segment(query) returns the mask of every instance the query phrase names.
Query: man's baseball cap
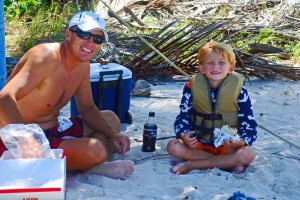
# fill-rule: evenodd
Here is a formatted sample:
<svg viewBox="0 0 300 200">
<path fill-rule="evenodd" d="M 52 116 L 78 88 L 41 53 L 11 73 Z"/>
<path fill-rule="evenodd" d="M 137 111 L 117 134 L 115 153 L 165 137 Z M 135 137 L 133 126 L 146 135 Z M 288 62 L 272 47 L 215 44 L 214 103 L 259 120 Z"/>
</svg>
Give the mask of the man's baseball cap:
<svg viewBox="0 0 300 200">
<path fill-rule="evenodd" d="M 81 31 L 89 32 L 95 30 L 99 30 L 103 31 L 105 38 L 105 40 L 107 43 L 109 38 L 105 28 L 106 24 L 104 20 L 102 19 L 100 15 L 93 12 L 85 11 L 75 14 L 70 20 L 68 28 L 77 25 L 79 29 L 83 30 Z"/>
</svg>

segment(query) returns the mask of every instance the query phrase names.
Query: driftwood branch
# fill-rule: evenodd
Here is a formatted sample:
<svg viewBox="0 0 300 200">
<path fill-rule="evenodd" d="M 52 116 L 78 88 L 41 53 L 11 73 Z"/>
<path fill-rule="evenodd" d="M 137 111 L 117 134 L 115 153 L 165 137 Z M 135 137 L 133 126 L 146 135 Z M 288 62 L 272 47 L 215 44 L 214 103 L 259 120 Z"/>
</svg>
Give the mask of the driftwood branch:
<svg viewBox="0 0 300 200">
<path fill-rule="evenodd" d="M 295 18 L 288 15 L 285 15 L 286 18 L 292 20 L 294 20 L 300 22 L 300 18 Z"/>
<path fill-rule="evenodd" d="M 132 10 L 125 6 L 123 8 L 125 12 L 126 13 L 130 14 L 132 17 L 139 25 L 144 26 L 145 26 L 145 23 L 142 22 L 141 19 L 138 18 L 132 11 Z"/>
<path fill-rule="evenodd" d="M 203 1 L 203 0 L 190 1 L 168 0 L 155 0 L 153 1 L 137 1 L 126 6 L 116 13 L 130 14 L 126 19 L 130 25 L 138 30 L 143 30 L 147 28 L 158 28 L 153 33 L 143 35 L 143 37 L 168 58 L 187 73 L 192 75 L 197 72 L 198 66 L 196 55 L 198 49 L 206 42 L 212 39 L 229 43 L 232 45 L 239 40 L 236 36 L 242 32 L 247 31 L 252 37 L 259 34 L 262 28 L 271 28 L 273 31 L 273 35 L 291 40 L 299 40 L 300 36 L 297 30 L 300 28 L 300 21 L 297 17 L 297 6 L 291 11 L 285 1 L 276 0 L 268 1 L 264 4 L 249 0 L 242 3 L 230 2 L 232 3 L 220 3 L 216 0 Z M 173 68 L 155 52 L 141 41 L 132 37 L 112 38 L 112 39 L 120 50 L 120 55 L 113 56 L 116 61 L 131 69 L 135 78 L 148 78 L 154 75 L 164 78 L 173 75 L 180 74 L 177 70 Z M 254 51 L 248 53 L 237 50 L 236 53 L 238 62 L 236 70 L 246 75 L 262 78 L 273 78 L 279 75 L 294 80 L 300 80 L 300 69 L 289 62 L 289 64 L 279 64 L 273 61 L 269 60 L 270 56 L 275 56 L 279 59 L 289 61 L 293 60 L 293 55 L 280 49 L 278 51 L 270 50 L 274 47 L 268 46 L 262 46 Z M 162 27 L 153 27 L 145 23 L 142 19 L 149 14 L 157 19 L 158 24 L 168 24 Z M 192 21 L 190 24 L 182 26 L 187 19 Z M 172 18 L 171 23 L 165 19 Z M 224 14 L 219 13 L 224 9 Z M 255 50 L 250 45 L 251 50 Z"/>
</svg>

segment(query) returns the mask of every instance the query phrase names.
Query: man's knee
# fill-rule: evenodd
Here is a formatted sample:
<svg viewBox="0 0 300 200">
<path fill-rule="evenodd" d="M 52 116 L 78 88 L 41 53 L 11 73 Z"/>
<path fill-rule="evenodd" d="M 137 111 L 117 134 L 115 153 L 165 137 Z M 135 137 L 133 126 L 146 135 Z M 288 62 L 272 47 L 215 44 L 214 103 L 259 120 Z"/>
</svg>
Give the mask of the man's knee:
<svg viewBox="0 0 300 200">
<path fill-rule="evenodd" d="M 85 155 L 87 159 L 91 161 L 92 165 L 97 165 L 102 163 L 106 161 L 108 157 L 108 153 L 105 147 L 102 143 L 102 142 L 97 139 L 91 138 L 90 138 L 89 142 L 88 147 L 85 151 Z"/>
<path fill-rule="evenodd" d="M 118 116 L 112 111 L 108 110 L 103 110 L 101 111 L 100 111 L 102 115 L 103 115 L 107 118 L 105 119 L 108 119 L 115 122 L 120 122 L 120 120 Z"/>
</svg>

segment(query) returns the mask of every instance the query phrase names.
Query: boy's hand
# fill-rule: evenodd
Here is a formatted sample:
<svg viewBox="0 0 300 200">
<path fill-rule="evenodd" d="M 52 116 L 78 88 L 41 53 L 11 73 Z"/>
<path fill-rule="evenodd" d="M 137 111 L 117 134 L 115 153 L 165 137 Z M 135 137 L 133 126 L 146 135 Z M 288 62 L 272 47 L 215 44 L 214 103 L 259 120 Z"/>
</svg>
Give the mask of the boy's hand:
<svg viewBox="0 0 300 200">
<path fill-rule="evenodd" d="M 190 137 L 196 132 L 194 131 L 190 131 L 192 132 L 182 133 L 181 134 L 181 138 L 186 145 L 190 148 L 195 149 L 197 148 L 198 141 L 196 137 Z"/>
<path fill-rule="evenodd" d="M 242 140 L 236 141 L 231 138 L 230 139 L 229 141 L 224 139 L 223 142 L 224 142 L 224 146 L 228 147 L 229 148 L 239 148 L 245 146 L 245 142 Z"/>
</svg>

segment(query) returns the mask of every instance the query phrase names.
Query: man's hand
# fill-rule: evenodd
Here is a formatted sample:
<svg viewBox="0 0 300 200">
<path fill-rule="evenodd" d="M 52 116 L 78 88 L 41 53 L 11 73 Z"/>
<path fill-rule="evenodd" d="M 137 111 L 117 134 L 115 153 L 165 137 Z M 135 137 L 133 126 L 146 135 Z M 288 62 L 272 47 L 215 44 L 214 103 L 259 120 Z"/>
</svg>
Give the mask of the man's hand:
<svg viewBox="0 0 300 200">
<path fill-rule="evenodd" d="M 182 133 L 181 134 L 181 138 L 188 147 L 192 149 L 196 149 L 197 147 L 198 141 L 196 137 L 191 137 L 191 135 L 192 135 L 196 132 L 194 131 L 190 131 L 192 132 Z"/>
<path fill-rule="evenodd" d="M 112 141 L 114 148 L 118 153 L 124 155 L 128 150 L 129 152 L 130 146 L 130 141 L 128 136 L 120 134 L 118 134 L 113 136 Z"/>
<path fill-rule="evenodd" d="M 245 146 L 245 142 L 242 140 L 236 141 L 231 138 L 230 139 L 229 141 L 224 139 L 223 142 L 224 142 L 224 146 L 228 147 L 229 148 L 239 148 Z"/>
</svg>

